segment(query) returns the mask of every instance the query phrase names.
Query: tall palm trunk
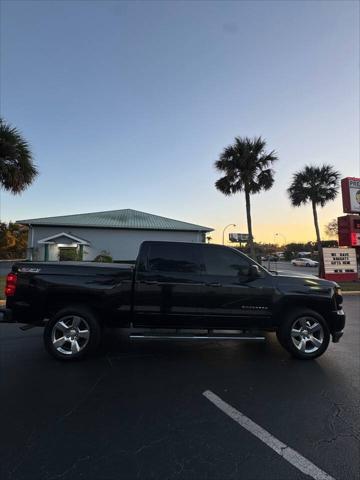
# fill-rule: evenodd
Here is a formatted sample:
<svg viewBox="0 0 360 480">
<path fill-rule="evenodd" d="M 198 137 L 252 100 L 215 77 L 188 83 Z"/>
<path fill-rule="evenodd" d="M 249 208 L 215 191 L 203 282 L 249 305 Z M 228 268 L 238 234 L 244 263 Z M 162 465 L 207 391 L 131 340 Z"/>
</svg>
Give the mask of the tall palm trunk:
<svg viewBox="0 0 360 480">
<path fill-rule="evenodd" d="M 322 277 L 324 276 L 324 264 L 322 246 L 321 241 L 320 232 L 316 207 L 316 203 L 312 202 L 313 215 L 316 234 L 317 242 L 317 246 L 319 258 L 319 276 Z"/>
<path fill-rule="evenodd" d="M 250 248 L 250 256 L 254 259 L 256 259 L 254 244 L 253 239 L 252 228 L 251 211 L 250 198 L 250 194 L 247 188 L 245 188 L 246 211 L 247 217 L 247 223 L 249 239 L 248 243 Z"/>
</svg>

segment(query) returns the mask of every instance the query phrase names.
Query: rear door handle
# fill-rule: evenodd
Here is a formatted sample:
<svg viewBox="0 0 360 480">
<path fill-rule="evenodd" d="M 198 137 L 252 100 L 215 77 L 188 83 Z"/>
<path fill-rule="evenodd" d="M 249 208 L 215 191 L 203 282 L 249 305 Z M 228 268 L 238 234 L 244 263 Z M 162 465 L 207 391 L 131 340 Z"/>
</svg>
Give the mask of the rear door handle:
<svg viewBox="0 0 360 480">
<path fill-rule="evenodd" d="M 144 280 L 146 281 L 142 282 L 149 285 L 156 285 L 160 283 L 157 281 Z"/>
<path fill-rule="evenodd" d="M 207 286 L 216 287 L 220 287 L 223 285 L 217 282 L 210 282 L 212 283 L 208 283 L 204 284 Z"/>
</svg>

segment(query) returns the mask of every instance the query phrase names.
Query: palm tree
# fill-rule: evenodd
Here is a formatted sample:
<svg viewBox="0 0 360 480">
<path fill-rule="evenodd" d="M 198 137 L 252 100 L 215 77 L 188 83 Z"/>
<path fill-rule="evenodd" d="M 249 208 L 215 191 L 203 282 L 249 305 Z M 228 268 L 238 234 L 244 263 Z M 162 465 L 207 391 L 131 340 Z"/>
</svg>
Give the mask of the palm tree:
<svg viewBox="0 0 360 480">
<path fill-rule="evenodd" d="M 312 207 L 314 224 L 316 233 L 317 245 L 320 262 L 319 263 L 319 273 L 321 276 L 324 272 L 322 250 L 317 211 L 317 205 L 323 207 L 326 203 L 335 199 L 338 193 L 340 173 L 331 166 L 325 164 L 320 167 L 316 166 L 305 166 L 303 170 L 295 173 L 291 184 L 287 191 L 291 201 L 292 205 L 297 207 L 311 202 Z"/>
<path fill-rule="evenodd" d="M 249 239 L 250 255 L 255 259 L 255 251 L 252 227 L 251 208 L 250 198 L 252 194 L 258 193 L 262 190 L 267 190 L 271 188 L 274 182 L 274 172 L 271 167 L 274 162 L 278 159 L 274 151 L 267 153 L 265 150 L 266 142 L 262 137 L 248 138 L 235 137 L 234 143 L 224 149 L 219 158 L 215 163 L 216 170 L 226 174 L 215 182 L 215 187 L 225 195 L 231 195 L 240 192 L 245 192 L 246 211 Z"/>
<path fill-rule="evenodd" d="M 31 184 L 38 173 L 37 169 L 33 163 L 32 156 L 29 145 L 18 130 L 0 118 L 0 186 L 6 190 L 14 194 L 19 194 Z"/>
</svg>

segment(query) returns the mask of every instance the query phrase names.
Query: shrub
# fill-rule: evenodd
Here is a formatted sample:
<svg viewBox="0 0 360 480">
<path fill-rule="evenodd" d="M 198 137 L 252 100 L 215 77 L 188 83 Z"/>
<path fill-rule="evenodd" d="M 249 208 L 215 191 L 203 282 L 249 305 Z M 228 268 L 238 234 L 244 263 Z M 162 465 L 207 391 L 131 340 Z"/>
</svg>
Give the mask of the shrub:
<svg viewBox="0 0 360 480">
<path fill-rule="evenodd" d="M 102 252 L 98 255 L 97 255 L 93 261 L 96 262 L 108 263 L 112 263 L 113 261 L 112 257 L 111 256 L 108 252 Z"/>
</svg>

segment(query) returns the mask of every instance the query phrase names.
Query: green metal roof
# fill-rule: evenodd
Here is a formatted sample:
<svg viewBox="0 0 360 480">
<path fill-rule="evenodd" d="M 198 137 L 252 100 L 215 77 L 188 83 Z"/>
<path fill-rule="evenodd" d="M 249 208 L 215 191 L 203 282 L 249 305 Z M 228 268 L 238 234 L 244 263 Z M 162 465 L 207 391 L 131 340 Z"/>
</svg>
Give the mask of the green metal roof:
<svg viewBox="0 0 360 480">
<path fill-rule="evenodd" d="M 209 232 L 214 229 L 202 226 L 155 215 L 130 209 L 109 211 L 70 215 L 32 219 L 18 220 L 16 223 L 27 225 L 62 226 L 68 226 L 106 228 L 127 229 L 166 230 L 169 231 L 194 231 Z"/>
</svg>

